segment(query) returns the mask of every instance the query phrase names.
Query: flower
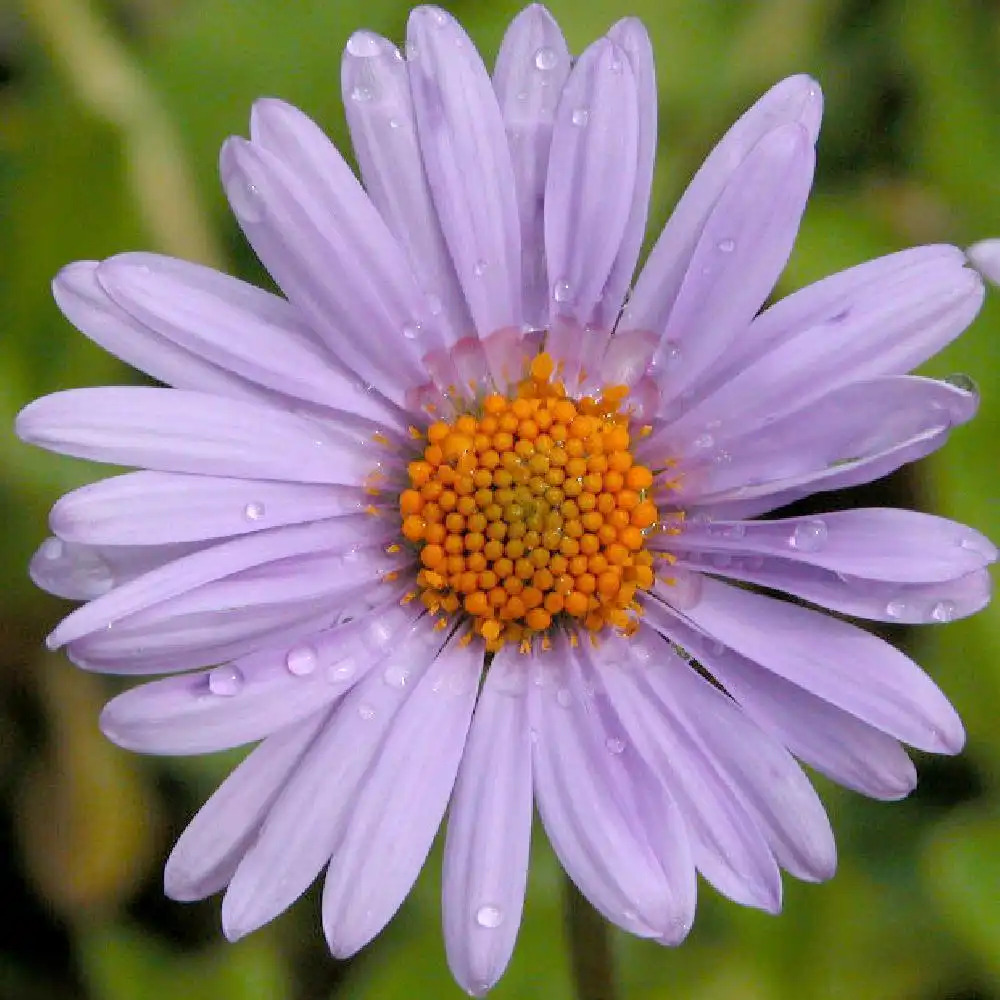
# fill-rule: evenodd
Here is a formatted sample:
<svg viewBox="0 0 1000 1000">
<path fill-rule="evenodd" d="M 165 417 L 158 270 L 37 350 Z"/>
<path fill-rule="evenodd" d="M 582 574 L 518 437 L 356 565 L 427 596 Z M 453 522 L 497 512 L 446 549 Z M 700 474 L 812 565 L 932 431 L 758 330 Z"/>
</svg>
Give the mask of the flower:
<svg viewBox="0 0 1000 1000">
<path fill-rule="evenodd" d="M 42 588 L 85 601 L 48 638 L 83 669 L 130 675 L 169 674 L 113 698 L 101 717 L 109 738 L 138 752 L 191 755 L 261 741 L 197 814 L 166 862 L 166 892 L 178 900 L 222 892 L 224 933 L 235 939 L 274 918 L 326 868 L 322 923 L 333 954 L 350 956 L 382 930 L 414 883 L 450 801 L 442 883 L 447 958 L 459 984 L 478 995 L 498 980 L 513 949 L 525 891 L 533 802 L 565 870 L 600 913 L 631 933 L 676 945 L 694 920 L 697 872 L 728 898 L 773 912 L 781 906 L 780 868 L 809 881 L 832 876 L 836 851 L 826 813 L 793 755 L 842 784 L 882 800 L 906 796 L 916 776 L 901 741 L 930 752 L 957 753 L 965 737 L 956 713 L 929 677 L 894 647 L 837 617 L 745 587 L 774 589 L 838 614 L 887 622 L 947 622 L 985 606 L 995 548 L 974 530 L 928 514 L 883 508 L 756 520 L 797 498 L 874 479 L 935 449 L 977 409 L 973 385 L 906 375 L 960 333 L 980 310 L 983 283 L 956 247 L 927 245 L 862 264 L 762 308 L 789 255 L 811 184 L 822 99 L 817 84 L 801 75 L 778 83 L 732 127 L 693 179 L 628 295 L 645 225 L 654 157 L 656 92 L 650 44 L 640 23 L 626 18 L 572 63 L 558 26 L 536 5 L 510 25 L 491 81 L 468 37 L 447 13 L 424 6 L 411 14 L 406 55 L 366 31 L 349 39 L 342 69 L 346 104 L 364 189 L 313 122 L 276 99 L 254 105 L 250 140 L 229 139 L 221 152 L 222 181 L 241 226 L 285 299 L 194 264 L 139 253 L 67 266 L 53 286 L 68 319 L 105 348 L 170 387 L 79 388 L 34 401 L 17 418 L 21 438 L 58 452 L 141 469 L 76 490 L 58 501 L 31 573 Z"/>
</svg>

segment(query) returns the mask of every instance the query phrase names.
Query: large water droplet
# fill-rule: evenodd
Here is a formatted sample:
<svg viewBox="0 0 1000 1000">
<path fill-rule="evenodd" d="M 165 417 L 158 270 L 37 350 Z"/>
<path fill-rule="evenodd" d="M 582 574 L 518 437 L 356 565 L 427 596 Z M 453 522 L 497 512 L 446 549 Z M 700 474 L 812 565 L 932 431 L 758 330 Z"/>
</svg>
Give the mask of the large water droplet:
<svg viewBox="0 0 1000 1000">
<path fill-rule="evenodd" d="M 479 926 L 489 929 L 493 929 L 499 926 L 503 921 L 503 913 L 501 909 L 494 905 L 485 905 L 478 908 L 475 916 L 476 922 Z"/>
<path fill-rule="evenodd" d="M 357 31 L 349 39 L 346 46 L 348 54 L 358 57 L 367 58 L 377 56 L 380 52 L 380 45 L 377 36 L 367 31 Z"/>
<path fill-rule="evenodd" d="M 572 288 L 569 282 L 565 280 L 561 280 L 554 283 L 552 294 L 553 299 L 557 302 L 564 303 L 570 301 L 572 294 Z"/>
<path fill-rule="evenodd" d="M 368 704 L 362 704 L 358 709 L 358 713 L 361 718 L 366 721 L 370 721 L 374 718 L 376 713 L 374 708 Z"/>
<path fill-rule="evenodd" d="M 418 338 L 421 328 L 419 323 L 410 322 L 403 325 L 402 332 L 404 339 L 411 340 L 415 340 Z"/>
<path fill-rule="evenodd" d="M 227 664 L 214 668 L 208 675 L 208 686 L 211 693 L 219 696 L 230 697 L 236 695 L 242 690 L 245 680 L 243 675 L 239 668 L 232 664 Z"/>
<path fill-rule="evenodd" d="M 908 613 L 908 607 L 906 602 L 901 599 L 893 599 L 888 602 L 885 608 L 885 612 L 888 617 L 894 619 L 901 619 Z"/>
<path fill-rule="evenodd" d="M 956 617 L 958 609 L 956 604 L 950 600 L 942 600 L 935 603 L 930 613 L 930 617 L 935 621 L 943 623 L 952 621 Z"/>
<path fill-rule="evenodd" d="M 290 673 L 297 676 L 306 676 L 314 671 L 318 662 L 317 651 L 310 644 L 302 644 L 291 648 L 286 655 L 285 662 Z"/>
<path fill-rule="evenodd" d="M 579 127 L 583 127 L 587 125 L 589 121 L 590 114 L 588 109 L 581 107 L 573 110 L 571 117 L 572 124 Z"/>
<path fill-rule="evenodd" d="M 260 502 L 250 502 L 245 505 L 243 512 L 244 516 L 247 520 L 252 522 L 261 520 L 264 516 L 266 512 L 265 505 Z"/>
<path fill-rule="evenodd" d="M 440 315 L 444 308 L 443 303 L 440 297 L 432 293 L 427 293 L 426 298 L 427 308 L 431 315 L 436 316 Z"/>
<path fill-rule="evenodd" d="M 608 751 L 613 755 L 619 755 L 623 753 L 625 748 L 625 744 L 623 740 L 614 737 L 610 737 L 605 741 L 605 745 Z"/>
<path fill-rule="evenodd" d="M 719 251 L 725 254 L 730 254 L 736 249 L 736 241 L 730 238 L 726 238 L 718 242 L 717 247 Z"/>
<path fill-rule="evenodd" d="M 538 49 L 535 54 L 534 59 L 534 63 L 537 69 L 543 71 L 547 71 L 553 69 L 556 65 L 558 61 L 558 56 L 554 49 L 546 46 Z"/>
<path fill-rule="evenodd" d="M 804 552 L 815 552 L 822 548 L 828 538 L 828 531 L 825 523 L 819 519 L 798 523 L 789 539 L 788 544 L 794 549 Z"/>
<path fill-rule="evenodd" d="M 260 222 L 264 216 L 264 208 L 262 196 L 258 188 L 254 184 L 242 179 L 230 185 L 227 191 L 231 205 L 235 213 L 243 223 L 252 224 Z"/>
<path fill-rule="evenodd" d="M 383 679 L 385 683 L 391 687 L 399 689 L 405 687 L 410 675 L 408 670 L 398 665 L 393 664 L 387 667 L 383 674 Z"/>
</svg>

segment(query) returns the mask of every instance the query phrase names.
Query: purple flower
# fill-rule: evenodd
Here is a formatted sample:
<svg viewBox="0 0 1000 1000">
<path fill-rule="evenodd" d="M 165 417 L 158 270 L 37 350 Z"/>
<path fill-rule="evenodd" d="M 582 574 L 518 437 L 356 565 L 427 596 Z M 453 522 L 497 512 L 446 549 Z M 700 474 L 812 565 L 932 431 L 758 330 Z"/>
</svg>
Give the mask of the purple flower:
<svg viewBox="0 0 1000 1000">
<path fill-rule="evenodd" d="M 40 587 L 83 602 L 48 639 L 83 669 L 128 675 L 169 674 L 112 699 L 101 718 L 109 738 L 138 752 L 191 755 L 261 741 L 194 818 L 166 863 L 166 892 L 186 901 L 224 890 L 223 929 L 234 939 L 273 919 L 326 868 L 322 924 L 334 955 L 350 956 L 382 930 L 414 883 L 449 804 L 442 904 L 448 960 L 459 984 L 478 995 L 497 982 L 513 950 L 524 895 L 533 804 L 566 871 L 600 913 L 625 930 L 671 945 L 682 941 L 695 917 L 696 873 L 741 904 L 778 911 L 782 868 L 803 880 L 825 880 L 835 871 L 834 841 L 824 809 L 794 757 L 858 792 L 884 800 L 905 797 L 917 779 L 902 745 L 955 754 L 965 738 L 958 716 L 932 681 L 900 651 L 840 618 L 742 586 L 773 589 L 842 615 L 896 623 L 944 623 L 984 607 L 995 548 L 977 531 L 925 513 L 881 508 L 755 521 L 805 495 L 867 482 L 934 451 L 978 406 L 972 383 L 906 375 L 958 335 L 980 310 L 983 283 L 954 246 L 923 246 L 862 264 L 762 308 L 791 251 L 811 182 L 822 98 L 814 80 L 794 76 L 771 89 L 728 132 L 691 182 L 630 291 L 646 220 L 655 146 L 656 87 L 648 37 L 637 20 L 623 19 L 572 63 L 558 26 L 536 5 L 510 25 L 491 81 L 470 40 L 447 13 L 423 6 L 411 14 L 405 60 L 385 39 L 359 32 L 347 42 L 342 84 L 364 188 L 311 120 L 274 99 L 254 105 L 249 140 L 232 138 L 222 147 L 221 173 L 234 213 L 285 299 L 197 265 L 138 252 L 69 266 L 54 281 L 58 306 L 90 338 L 170 388 L 114 387 L 57 392 L 26 407 L 16 427 L 26 441 L 74 456 L 139 468 L 62 497 L 31 571 Z"/>
</svg>

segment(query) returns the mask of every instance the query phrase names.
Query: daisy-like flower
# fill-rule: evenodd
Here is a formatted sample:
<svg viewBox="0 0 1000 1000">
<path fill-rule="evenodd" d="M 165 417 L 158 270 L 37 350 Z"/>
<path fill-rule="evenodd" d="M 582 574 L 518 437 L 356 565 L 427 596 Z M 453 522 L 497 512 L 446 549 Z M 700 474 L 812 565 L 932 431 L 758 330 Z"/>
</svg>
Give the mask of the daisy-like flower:
<svg viewBox="0 0 1000 1000">
<path fill-rule="evenodd" d="M 450 802 L 442 884 L 447 958 L 459 984 L 478 995 L 498 980 L 514 947 L 525 887 L 534 804 L 566 873 L 608 921 L 668 945 L 682 941 L 694 919 L 697 872 L 733 901 L 775 912 L 781 904 L 780 868 L 806 881 L 831 877 L 836 855 L 828 817 L 795 757 L 847 787 L 883 800 L 906 796 L 916 776 L 902 745 L 954 754 L 964 742 L 961 721 L 935 684 L 901 652 L 840 616 L 900 623 L 947 622 L 984 606 L 994 546 L 974 530 L 928 514 L 884 508 L 756 520 L 810 493 L 867 482 L 934 450 L 977 409 L 972 384 L 906 375 L 959 334 L 980 310 L 983 283 L 954 246 L 924 246 L 867 262 L 761 309 L 789 256 L 811 184 L 822 96 L 806 76 L 781 81 L 735 124 L 697 172 L 629 293 L 645 224 L 655 148 L 656 92 L 650 44 L 641 23 L 624 19 L 573 62 L 553 18 L 533 5 L 510 25 L 491 79 L 468 37 L 446 12 L 423 6 L 411 14 L 405 58 L 380 36 L 354 34 L 343 57 L 343 92 L 364 186 L 312 121 L 276 99 L 255 104 L 249 138 L 225 142 L 221 178 L 241 226 L 284 298 L 191 263 L 140 253 L 70 265 L 54 281 L 58 306 L 89 338 L 169 387 L 88 388 L 53 394 L 26 407 L 16 425 L 24 440 L 69 455 L 140 468 L 63 496 L 31 573 L 50 592 L 84 600 L 49 636 L 82 669 L 127 675 L 170 674 L 113 698 L 101 722 L 118 745 L 149 754 L 196 754 L 261 741 L 190 823 L 166 864 L 166 892 L 183 901 L 221 892 L 224 933 L 237 939 L 283 912 L 325 869 L 322 922 L 332 953 L 348 957 L 381 931 L 412 887 Z"/>
</svg>

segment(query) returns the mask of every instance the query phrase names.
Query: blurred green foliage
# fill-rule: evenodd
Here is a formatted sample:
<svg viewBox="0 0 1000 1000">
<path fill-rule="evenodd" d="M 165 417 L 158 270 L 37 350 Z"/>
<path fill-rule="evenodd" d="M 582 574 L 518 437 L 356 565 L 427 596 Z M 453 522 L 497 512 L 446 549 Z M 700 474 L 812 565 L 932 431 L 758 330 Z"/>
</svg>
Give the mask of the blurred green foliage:
<svg viewBox="0 0 1000 1000">
<path fill-rule="evenodd" d="M 136 378 L 68 327 L 49 299 L 48 280 L 65 262 L 146 247 L 202 260 L 263 281 L 226 210 L 215 174 L 217 149 L 227 134 L 245 132 L 250 101 L 268 93 L 300 104 L 348 148 L 339 92 L 339 53 L 352 29 L 364 26 L 401 39 L 407 10 L 400 0 L 6 0 L 0 12 L 0 416 L 4 427 L 31 397 L 61 388 Z M 315 893 L 251 940 L 228 946 L 217 928 L 217 902 L 185 907 L 161 899 L 159 868 L 171 839 L 230 764 L 227 760 L 139 761 L 104 744 L 95 727 L 104 684 L 41 652 L 41 637 L 62 609 L 32 589 L 22 567 L 43 533 L 46 508 L 62 491 L 97 475 L 93 468 L 26 449 L 0 433 L 2 546 L 7 581 L 0 619 L 0 792 L 3 798 L 1 885 L 9 916 L 0 943 L 0 997 L 115 1000 L 267 1000 L 286 997 L 393 998 L 458 995 L 445 967 L 439 922 L 439 851 L 391 928 L 353 963 L 337 964 L 323 950 Z M 846 265 L 920 241 L 968 242 L 1000 231 L 1000 6 L 980 0 L 911 3 L 906 0 L 634 0 L 620 7 L 603 0 L 553 0 L 551 5 L 576 51 L 626 12 L 640 15 L 649 27 L 658 60 L 661 124 L 653 213 L 654 233 L 698 162 L 736 114 L 785 73 L 807 71 L 821 80 L 828 100 L 816 191 L 783 286 L 786 291 Z M 819 781 L 839 835 L 842 867 L 832 883 L 817 888 L 788 881 L 784 916 L 775 919 L 739 909 L 704 889 L 694 932 L 679 951 L 615 935 L 623 995 L 634 1000 L 835 998 L 991 1000 L 1000 994 L 1000 615 L 995 608 L 970 621 L 892 636 L 920 657 L 954 700 L 969 726 L 969 747 L 956 763 L 920 759 L 922 787 L 903 805 L 868 803 Z M 927 507 L 1000 535 L 996 488 L 1000 429 L 1000 308 L 993 301 L 970 333 L 928 368 L 933 373 L 971 371 L 984 391 L 981 415 L 935 457 L 865 498 Z M 559 872 L 544 838 L 538 835 L 519 949 L 495 997 L 569 998 Z M 466 0 L 451 5 L 490 60 L 516 5 L 509 0 Z"/>
</svg>

